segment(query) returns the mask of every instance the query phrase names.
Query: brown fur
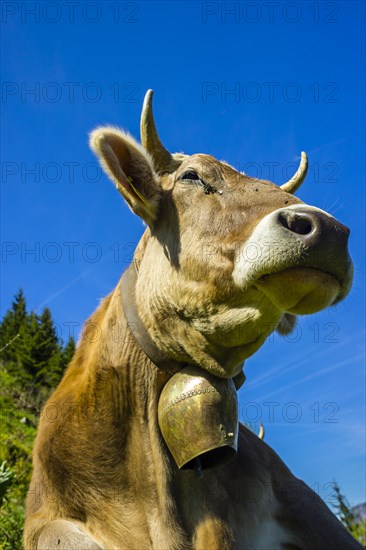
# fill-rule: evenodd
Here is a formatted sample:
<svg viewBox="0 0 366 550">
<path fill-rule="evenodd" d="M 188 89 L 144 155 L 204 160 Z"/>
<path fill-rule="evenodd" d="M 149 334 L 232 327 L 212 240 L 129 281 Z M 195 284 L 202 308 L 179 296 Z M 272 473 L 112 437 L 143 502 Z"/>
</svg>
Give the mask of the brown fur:
<svg viewBox="0 0 366 550">
<path fill-rule="evenodd" d="M 103 549 L 209 550 L 289 548 L 332 549 L 358 548 L 337 520 L 306 486 L 295 478 L 272 450 L 242 425 L 240 429 L 238 456 L 231 464 L 205 472 L 202 478 L 194 471 L 178 471 L 160 434 L 157 419 L 157 405 L 160 393 L 169 376 L 151 363 L 132 336 L 121 306 L 121 290 L 119 284 L 88 321 L 75 355 L 60 384 L 43 409 L 34 450 L 34 471 L 27 501 L 25 544 L 27 550 L 40 548 Z M 281 332 L 289 331 L 293 325 L 293 316 L 286 316 L 286 310 L 275 305 L 254 285 L 239 289 L 232 277 L 238 243 L 243 243 L 263 217 L 279 208 L 302 202 L 271 184 L 243 176 L 229 166 L 206 155 L 181 156 L 181 164 L 175 173 L 155 175 L 152 159 L 132 139 L 118 130 L 98 129 L 92 136 L 92 148 L 101 156 L 103 165 L 128 203 L 149 225 L 135 253 L 135 261 L 138 271 L 136 298 L 139 314 L 156 345 L 170 357 L 183 363 L 193 363 L 220 376 L 229 377 L 239 374 L 244 359 L 254 353 L 272 330 L 282 322 Z M 193 168 L 218 192 L 206 194 L 200 185 L 179 180 L 183 172 Z"/>
</svg>

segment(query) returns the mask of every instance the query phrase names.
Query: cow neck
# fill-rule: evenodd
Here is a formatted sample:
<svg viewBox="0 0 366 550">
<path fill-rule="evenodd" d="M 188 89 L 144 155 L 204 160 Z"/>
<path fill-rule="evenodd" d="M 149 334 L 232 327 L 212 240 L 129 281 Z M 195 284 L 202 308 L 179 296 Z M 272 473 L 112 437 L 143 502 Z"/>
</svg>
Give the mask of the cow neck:
<svg viewBox="0 0 366 550">
<path fill-rule="evenodd" d="M 136 294 L 135 294 L 138 271 L 134 261 L 127 269 L 122 276 L 120 290 L 123 310 L 129 327 L 138 345 L 145 354 L 155 366 L 170 374 L 174 374 L 183 368 L 184 364 L 175 361 L 163 353 L 156 345 L 150 336 L 141 319 L 138 312 L 136 302 Z"/>
<path fill-rule="evenodd" d="M 135 290 L 137 280 L 138 270 L 134 261 L 127 269 L 122 276 L 120 288 L 122 305 L 125 316 L 129 327 L 134 337 L 137 344 L 154 365 L 160 369 L 172 375 L 181 370 L 186 364 L 174 360 L 170 358 L 159 349 L 151 338 L 142 321 L 137 310 Z M 237 390 L 244 384 L 246 377 L 243 371 L 233 378 L 234 383 Z"/>
</svg>

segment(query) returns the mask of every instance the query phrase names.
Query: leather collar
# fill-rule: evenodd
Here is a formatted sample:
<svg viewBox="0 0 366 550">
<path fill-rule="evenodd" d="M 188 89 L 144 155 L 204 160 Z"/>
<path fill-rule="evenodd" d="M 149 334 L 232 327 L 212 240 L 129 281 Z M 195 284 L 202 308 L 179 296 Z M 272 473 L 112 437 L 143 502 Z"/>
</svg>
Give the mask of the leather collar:
<svg viewBox="0 0 366 550">
<path fill-rule="evenodd" d="M 135 291 L 137 276 L 137 269 L 135 264 L 131 264 L 124 273 L 121 280 L 121 293 L 122 305 L 128 325 L 138 345 L 151 361 L 159 368 L 171 374 L 175 373 L 182 369 L 184 365 L 166 356 L 163 352 L 159 350 L 147 331 L 138 313 L 136 304 Z"/>
</svg>

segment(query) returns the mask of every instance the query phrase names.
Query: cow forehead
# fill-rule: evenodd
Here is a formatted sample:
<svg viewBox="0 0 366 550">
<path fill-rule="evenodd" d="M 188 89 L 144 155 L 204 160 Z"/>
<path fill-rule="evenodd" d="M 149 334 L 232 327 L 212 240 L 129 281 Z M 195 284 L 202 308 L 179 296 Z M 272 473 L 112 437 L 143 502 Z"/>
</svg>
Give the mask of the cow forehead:
<svg viewBox="0 0 366 550">
<path fill-rule="evenodd" d="M 174 173 L 166 174 L 162 183 L 164 189 L 169 191 L 164 197 L 162 210 L 166 222 L 171 227 L 178 227 L 181 234 L 188 233 L 193 241 L 199 241 L 203 238 L 216 236 L 227 241 L 231 239 L 242 241 L 251 233 L 262 218 L 275 210 L 295 204 L 299 204 L 303 202 L 293 195 L 287 193 L 271 182 L 250 177 L 239 172 L 225 162 L 216 159 L 210 155 L 201 153 L 184 157 L 180 165 Z M 204 187 L 199 185 L 186 183 L 182 177 L 187 172 L 196 171 L 203 180 L 217 191 L 205 195 Z M 179 225 L 176 221 L 175 216 L 179 216 Z"/>
<path fill-rule="evenodd" d="M 195 169 L 202 178 L 212 179 L 222 179 L 230 187 L 235 187 L 237 186 L 242 189 L 243 184 L 252 184 L 261 183 L 261 189 L 257 191 L 264 191 L 270 188 L 274 189 L 278 189 L 277 185 L 267 180 L 261 180 L 249 176 L 237 170 L 225 161 L 220 161 L 210 155 L 199 153 L 190 156 L 186 156 L 175 174 L 177 178 L 187 170 L 191 169 Z"/>
<path fill-rule="evenodd" d="M 183 161 L 177 172 L 180 173 L 188 168 L 194 168 L 201 172 L 202 177 L 207 173 L 207 176 L 214 175 L 219 175 L 222 177 L 233 175 L 241 175 L 236 170 L 227 163 L 223 161 L 218 160 L 212 156 L 207 154 L 199 153 L 186 157 Z"/>
<path fill-rule="evenodd" d="M 215 195 L 215 200 L 210 202 L 212 207 L 214 204 L 220 211 L 222 206 L 224 206 L 232 211 L 238 209 L 256 207 L 261 211 L 257 213 L 259 217 L 278 208 L 281 208 L 291 204 L 302 204 L 301 200 L 295 196 L 284 191 L 274 183 L 269 181 L 251 177 L 238 171 L 233 167 L 224 161 L 220 161 L 209 155 L 200 153 L 185 157 L 173 176 L 172 184 L 177 188 L 178 181 L 185 172 L 193 170 L 207 183 L 214 186 L 219 193 Z M 200 201 L 200 208 L 203 207 L 204 201 Z"/>
</svg>

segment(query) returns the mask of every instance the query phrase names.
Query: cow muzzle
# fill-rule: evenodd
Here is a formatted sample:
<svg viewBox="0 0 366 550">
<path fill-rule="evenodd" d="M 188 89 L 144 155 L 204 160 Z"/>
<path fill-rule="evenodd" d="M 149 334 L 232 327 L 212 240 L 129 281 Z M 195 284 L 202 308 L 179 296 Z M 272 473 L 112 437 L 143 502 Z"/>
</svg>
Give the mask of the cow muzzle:
<svg viewBox="0 0 366 550">
<path fill-rule="evenodd" d="M 353 267 L 348 251 L 349 229 L 322 210 L 304 205 L 293 205 L 289 207 L 276 210 L 263 218 L 241 249 L 237 257 L 233 275 L 234 280 L 239 287 L 255 286 L 262 292 L 281 310 L 297 314 L 313 313 L 340 301 L 348 294 L 352 283 Z"/>
</svg>

